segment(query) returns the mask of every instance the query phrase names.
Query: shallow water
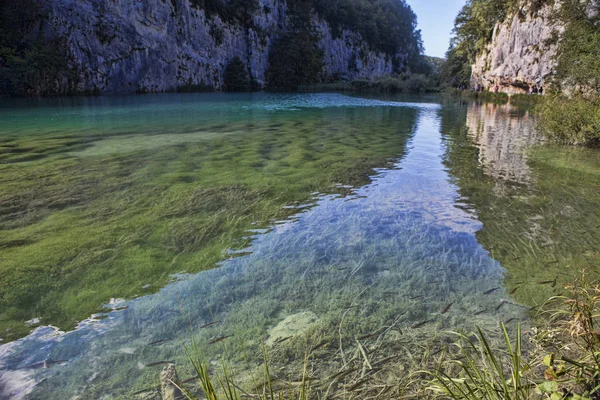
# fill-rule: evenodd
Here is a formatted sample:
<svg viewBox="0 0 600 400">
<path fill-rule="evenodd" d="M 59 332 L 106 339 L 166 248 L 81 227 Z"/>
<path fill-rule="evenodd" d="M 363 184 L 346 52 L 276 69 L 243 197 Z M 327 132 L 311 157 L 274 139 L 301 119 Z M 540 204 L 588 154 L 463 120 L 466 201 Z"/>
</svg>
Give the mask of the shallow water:
<svg viewBox="0 0 600 400">
<path fill-rule="evenodd" d="M 182 380 L 192 375 L 183 344 L 193 338 L 216 368 L 225 360 L 247 375 L 260 360 L 260 344 L 265 339 L 272 362 L 292 372 L 308 347 L 321 362 L 320 377 L 348 363 L 358 337 L 368 346 L 374 337 L 383 342 L 381 357 L 402 354 L 402 369 L 414 367 L 436 333 L 448 330 L 497 329 L 500 322 L 527 324 L 528 309 L 554 294 L 583 267 L 595 272 L 600 244 L 600 156 L 598 152 L 541 145 L 530 114 L 503 106 L 459 103 L 442 99 L 369 99 L 333 94 L 266 95 L 210 95 L 83 99 L 5 106 L 0 112 L 3 202 L 0 269 L 11 277 L 3 286 L 1 324 L 7 344 L 0 346 L 0 395 L 10 398 L 131 398 L 134 393 L 155 387 L 163 361 L 176 361 Z M 19 182 L 32 176 L 40 180 L 37 187 Z"/>
</svg>

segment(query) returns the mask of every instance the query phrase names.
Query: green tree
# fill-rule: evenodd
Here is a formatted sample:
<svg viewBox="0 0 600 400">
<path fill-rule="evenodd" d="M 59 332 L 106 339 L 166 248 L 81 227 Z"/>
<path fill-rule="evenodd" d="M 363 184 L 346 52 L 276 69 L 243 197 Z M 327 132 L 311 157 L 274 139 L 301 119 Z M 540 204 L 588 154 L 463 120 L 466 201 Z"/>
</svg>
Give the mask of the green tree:
<svg viewBox="0 0 600 400">
<path fill-rule="evenodd" d="M 34 0 L 3 0 L 0 4 L 0 96 L 43 95 L 68 94 L 70 85 L 64 85 L 64 82 L 73 82 L 74 78 L 69 70 L 66 48 L 61 40 L 47 40 L 40 35 L 35 33 L 45 18 L 40 3 Z"/>
<path fill-rule="evenodd" d="M 311 21 L 311 2 L 307 0 L 289 0 L 288 30 L 273 46 L 269 55 L 269 68 L 267 72 L 267 89 L 272 90 L 297 90 L 299 86 L 304 84 L 308 85 L 317 83 L 323 70 L 323 51 L 318 47 L 319 36 Z"/>
<path fill-rule="evenodd" d="M 227 65 L 224 76 L 224 90 L 230 92 L 246 92 L 251 90 L 251 83 L 246 64 L 238 57 L 236 57 Z"/>
</svg>

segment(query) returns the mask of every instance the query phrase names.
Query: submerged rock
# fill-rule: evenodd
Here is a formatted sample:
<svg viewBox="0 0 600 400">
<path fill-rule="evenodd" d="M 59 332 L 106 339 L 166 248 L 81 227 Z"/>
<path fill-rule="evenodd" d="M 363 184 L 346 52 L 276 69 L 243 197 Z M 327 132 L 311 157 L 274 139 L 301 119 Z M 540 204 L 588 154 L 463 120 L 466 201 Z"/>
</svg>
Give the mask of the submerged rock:
<svg viewBox="0 0 600 400">
<path fill-rule="evenodd" d="M 269 337 L 265 343 L 269 346 L 300 335 L 304 333 L 318 322 L 318 316 L 311 311 L 294 314 L 288 316 L 273 328 L 269 332 Z"/>
<path fill-rule="evenodd" d="M 170 364 L 164 368 L 160 375 L 161 389 L 162 400 L 182 400 L 185 398 L 181 390 L 172 382 L 180 382 L 177 374 L 175 364 Z"/>
</svg>

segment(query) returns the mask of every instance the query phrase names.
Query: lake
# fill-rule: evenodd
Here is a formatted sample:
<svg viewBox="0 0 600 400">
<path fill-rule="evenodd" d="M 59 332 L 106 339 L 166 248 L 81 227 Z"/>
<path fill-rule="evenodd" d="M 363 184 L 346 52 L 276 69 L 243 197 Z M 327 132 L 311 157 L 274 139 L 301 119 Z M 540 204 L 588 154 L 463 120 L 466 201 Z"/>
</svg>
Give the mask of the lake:
<svg viewBox="0 0 600 400">
<path fill-rule="evenodd" d="M 153 398 L 163 365 L 174 361 L 182 380 L 194 376 L 185 348 L 195 342 L 210 366 L 232 365 L 242 385 L 256 384 L 264 349 L 280 383 L 300 380 L 307 352 L 315 385 L 364 394 L 354 385 L 364 363 L 363 349 L 374 368 L 373 379 L 381 383 L 404 376 L 446 345 L 445 331 L 472 331 L 477 327 L 496 334 L 502 321 L 512 330 L 519 323 L 526 327 L 534 309 L 584 270 L 595 275 L 600 267 L 600 152 L 547 144 L 536 132 L 533 113 L 506 105 L 474 103 L 443 97 L 365 97 L 336 94 L 257 94 L 191 94 L 5 101 L 0 108 L 0 397 L 17 399 L 116 398 Z"/>
</svg>

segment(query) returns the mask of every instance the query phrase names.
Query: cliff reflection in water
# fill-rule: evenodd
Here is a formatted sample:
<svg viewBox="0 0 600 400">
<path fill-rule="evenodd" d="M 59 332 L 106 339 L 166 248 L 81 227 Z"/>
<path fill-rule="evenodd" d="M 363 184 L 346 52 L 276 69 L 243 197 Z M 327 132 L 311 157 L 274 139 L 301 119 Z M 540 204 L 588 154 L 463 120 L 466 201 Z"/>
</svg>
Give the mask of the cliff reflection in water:
<svg viewBox="0 0 600 400">
<path fill-rule="evenodd" d="M 486 104 L 481 105 L 471 104 L 468 109 L 466 119 L 468 133 L 474 144 L 479 150 L 479 162 L 487 174 L 496 179 L 520 183 L 531 183 L 531 170 L 529 166 L 526 151 L 530 146 L 539 143 L 541 139 L 534 126 L 534 119 L 528 111 L 519 111 L 508 105 Z"/>
<path fill-rule="evenodd" d="M 535 116 L 507 105 L 461 103 L 445 108 L 443 116 L 443 129 L 447 142 L 445 162 L 467 206 L 475 211 L 484 228 L 476 233 L 479 242 L 506 268 L 505 289 L 521 304 L 537 306 L 552 296 L 562 294 L 565 284 L 580 276 L 584 269 L 588 275 L 598 273 L 600 262 L 600 209 L 597 195 L 600 191 L 600 161 L 596 150 L 558 146 L 545 143 L 535 129 Z"/>
</svg>

